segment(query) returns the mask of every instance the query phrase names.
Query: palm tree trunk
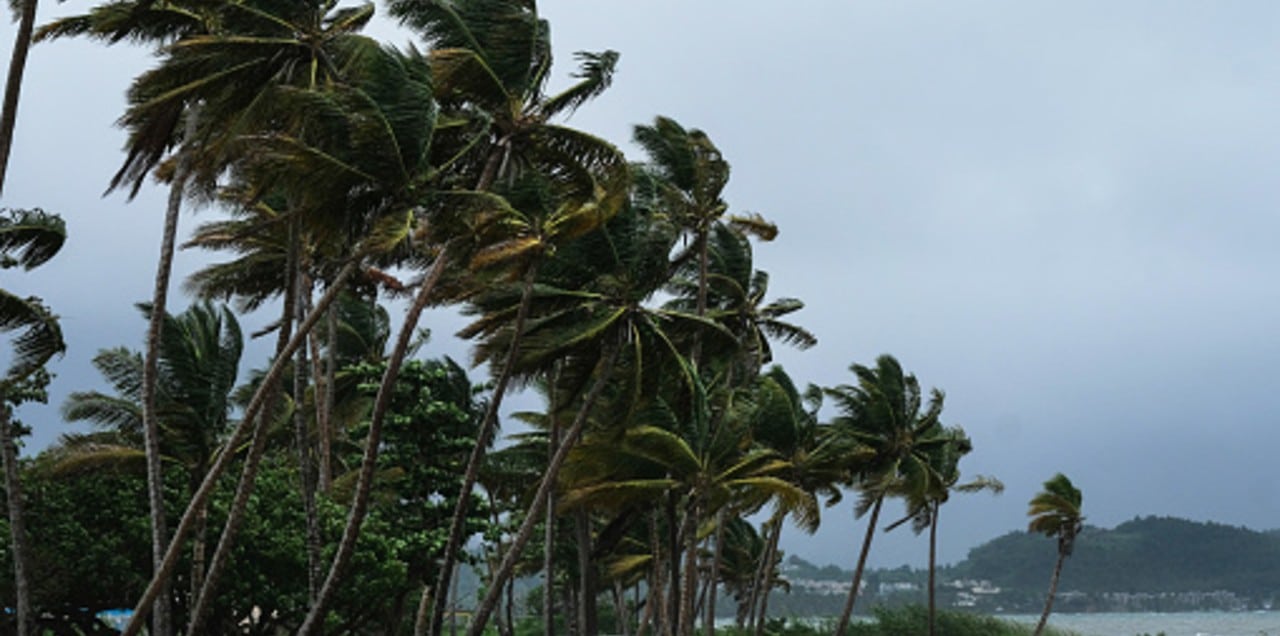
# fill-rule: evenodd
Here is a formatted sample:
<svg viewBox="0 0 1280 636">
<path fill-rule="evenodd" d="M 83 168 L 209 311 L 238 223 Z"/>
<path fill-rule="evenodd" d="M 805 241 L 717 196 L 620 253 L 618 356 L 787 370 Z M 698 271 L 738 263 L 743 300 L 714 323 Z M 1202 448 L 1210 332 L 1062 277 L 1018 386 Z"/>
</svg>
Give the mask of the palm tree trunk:
<svg viewBox="0 0 1280 636">
<path fill-rule="evenodd" d="M 268 386 L 265 379 L 260 390 L 271 396 L 271 406 L 259 414 L 249 449 L 245 457 L 240 479 L 217 546 L 212 556 L 198 597 L 194 600 L 187 632 L 187 636 L 197 636 L 202 633 L 203 622 L 211 608 L 220 577 L 227 564 L 253 490 L 261 458 L 265 450 L 270 421 L 280 397 L 279 377 Z M 290 228 L 288 260 L 286 267 L 287 280 L 275 356 L 277 360 L 289 360 L 293 354 L 284 352 L 293 337 L 292 331 L 301 287 L 299 264 L 297 225 L 296 220 Z M 306 333 L 300 333 L 301 341 L 298 351 L 305 349 Z M 295 360 L 293 372 L 295 380 L 302 371 Z M 229 447 L 224 453 L 231 452 Z"/>
<path fill-rule="evenodd" d="M 164 511 L 163 486 L 156 389 L 163 324 L 166 316 L 168 292 L 176 243 L 177 226 L 190 162 L 187 150 L 181 151 L 180 164 L 171 184 L 167 202 L 148 325 L 141 392 L 143 415 L 143 428 L 152 532 L 153 569 L 158 570 L 164 558 L 169 541 Z M 171 613 L 171 585 L 166 583 L 160 591 L 161 601 L 155 610 L 152 626 L 156 636 L 168 636 L 173 633 Z M 184 142 L 193 139 L 199 106 L 190 106 L 187 111 L 184 127 Z"/>
<path fill-rule="evenodd" d="M 664 569 L 664 565 L 662 557 L 662 544 L 658 528 L 657 511 L 652 511 L 649 516 L 649 539 L 652 558 L 643 612 L 637 625 L 636 636 L 646 636 L 647 632 L 655 617 L 663 606 L 662 600 L 664 583 L 662 576 Z"/>
<path fill-rule="evenodd" d="M 313 447 L 310 438 L 304 405 L 307 387 L 307 372 L 309 368 L 308 346 L 298 347 L 295 360 L 292 391 L 294 412 L 293 417 L 295 443 L 298 458 L 299 476 L 306 529 L 308 602 L 314 604 L 319 591 L 321 550 L 321 540 L 316 501 L 316 483 Z M 309 308 L 313 285 L 299 263 L 297 267 L 297 283 L 295 287 L 295 320 L 299 323 L 304 320 Z M 315 410 L 318 414 L 320 409 L 319 396 L 313 393 Z M 313 336 L 309 342 L 316 342 Z"/>
<path fill-rule="evenodd" d="M 590 520 L 586 510 L 580 509 L 575 512 L 575 529 L 579 576 L 579 588 L 578 623 L 582 634 L 597 634 L 597 596 L 594 565 L 591 560 L 591 543 Z"/>
<path fill-rule="evenodd" d="M 512 574 L 519 557 L 532 535 L 533 529 L 546 502 L 547 494 L 555 482 L 571 448 L 575 446 L 590 414 L 612 375 L 618 354 L 619 348 L 617 343 L 608 343 L 603 358 L 596 370 L 596 380 L 586 396 L 565 436 L 564 440 L 549 464 L 516 536 L 477 611 L 467 632 L 468 636 L 481 636 L 490 615 L 493 611 L 502 585 Z"/>
<path fill-rule="evenodd" d="M 344 532 L 319 595 L 297 632 L 297 636 L 309 636 L 319 633 L 330 603 L 352 555 L 367 510 L 380 442 L 381 429 L 394 392 L 394 387 L 422 312 L 430 299 L 447 263 L 451 260 L 451 241 L 441 250 L 422 283 L 419 291 L 407 313 L 390 356 L 376 395 L 356 489 Z"/>
<path fill-rule="evenodd" d="M 756 636 L 761 636 L 767 619 L 768 602 L 773 584 L 773 574 L 776 566 L 778 546 L 783 523 L 783 519 L 780 515 L 775 518 L 773 523 L 774 527 L 766 549 L 766 554 L 763 564 L 764 569 L 759 580 L 760 588 L 758 594 L 759 609 L 758 618 L 753 615 L 754 625 L 754 632 Z M 753 594 L 757 593 L 753 589 Z"/>
<path fill-rule="evenodd" d="M 202 508 L 198 513 L 193 526 L 192 533 L 191 571 L 190 594 L 192 599 L 197 599 L 204 580 L 206 562 L 207 540 L 208 512 L 207 508 Z M 188 492 L 193 493 L 199 488 L 198 478 L 204 474 L 205 468 L 202 461 L 191 474 Z"/>
<path fill-rule="evenodd" d="M 329 344 L 326 350 L 323 381 L 323 398 L 317 406 L 318 466 L 318 491 L 328 494 L 332 485 L 332 453 L 333 431 L 332 416 L 335 399 L 335 386 L 337 359 L 337 349 L 336 345 L 338 326 L 337 306 L 333 306 L 328 311 L 326 320 L 327 340 Z"/>
<path fill-rule="evenodd" d="M 21 0 L 21 10 L 18 30 L 15 36 L 12 56 L 8 73 L 2 111 L 0 111 L 0 193 L 2 193 L 16 124 L 16 116 L 26 63 L 32 40 L 38 0 Z"/>
<path fill-rule="evenodd" d="M 437 587 L 447 580 L 455 566 L 458 551 L 462 543 L 466 517 L 470 502 L 470 495 L 478 478 L 478 474 L 497 422 L 497 415 L 510 380 L 518 353 L 538 269 L 536 262 L 526 271 L 520 302 L 515 320 L 513 335 L 507 354 L 482 421 L 482 425 L 466 467 L 464 478 L 450 523 L 449 535 L 444 548 L 441 567 Z M 439 611 L 444 604 L 437 600 L 436 607 L 437 611 L 432 619 L 432 636 L 439 636 Z"/>
<path fill-rule="evenodd" d="M 25 528 L 23 509 L 23 496 L 17 466 L 16 448 L 12 433 L 12 420 L 10 407 L 3 402 L 4 396 L 0 393 L 0 458 L 3 464 L 13 560 L 16 601 L 17 636 L 26 636 L 31 633 L 32 621 L 29 585 L 27 571 L 30 549 Z"/>
<path fill-rule="evenodd" d="M 1065 558 L 1065 554 L 1060 550 L 1056 564 L 1053 572 L 1044 610 L 1034 631 L 1033 636 L 1040 636 L 1047 624 L 1048 619 L 1051 613 L 1061 572 Z"/>
<path fill-rule="evenodd" d="M 858 592 L 875 529 L 884 499 L 881 494 L 875 501 L 853 577 L 849 593 L 835 632 L 835 636 L 845 636 L 850 620 Z"/>
<path fill-rule="evenodd" d="M 695 499 L 686 514 L 683 534 L 685 554 L 684 575 L 680 598 L 681 603 L 680 616 L 680 636 L 693 636 L 696 616 L 695 602 L 696 592 L 698 588 L 697 534 L 702 515 L 702 505 L 700 496 L 694 495 Z"/>
<path fill-rule="evenodd" d="M 425 636 L 427 631 L 428 623 L 428 615 L 431 607 L 432 591 L 430 587 L 424 585 L 415 614 L 415 619 L 413 632 L 413 636 Z"/>
<path fill-rule="evenodd" d="M 724 534 L 725 512 L 723 508 L 716 513 L 716 528 L 714 536 L 715 545 L 707 584 L 708 588 L 708 597 L 706 607 L 704 630 L 708 636 L 715 636 L 715 626 L 717 595 L 717 586 L 719 579 L 719 572 L 721 560 L 723 556 L 722 549 Z"/>
<path fill-rule="evenodd" d="M 544 636 L 556 636 L 554 607 L 555 573 L 554 545 L 556 533 L 555 489 L 550 489 L 547 494 L 547 501 L 545 515 L 543 564 L 544 568 L 544 585 L 543 604 Z M 557 405 L 553 395 L 548 410 L 550 415 L 551 425 L 548 438 L 548 458 L 555 457 L 560 440 L 560 430 L 559 419 L 556 414 Z M 551 391 L 554 392 L 555 380 L 551 384 Z"/>
<path fill-rule="evenodd" d="M 664 636 L 677 636 L 680 617 L 680 590 L 681 586 L 680 567 L 680 539 L 683 526 L 676 509 L 676 497 L 674 493 L 669 491 L 665 501 L 668 525 L 667 530 L 667 559 L 668 573 L 667 578 L 668 588 L 668 597 L 666 601 L 667 614 L 666 619 L 662 624 Z"/>
<path fill-rule="evenodd" d="M 936 636 L 936 571 L 938 515 L 940 510 L 940 503 L 934 502 L 931 507 L 930 531 L 928 596 L 929 624 L 929 636 Z"/>
<path fill-rule="evenodd" d="M 258 420 L 268 397 L 266 387 L 278 382 L 294 351 L 304 343 L 306 336 L 336 297 L 340 285 L 345 283 L 358 269 L 359 258 L 353 258 L 342 268 L 332 288 L 317 302 L 316 307 L 294 334 L 280 355 L 275 358 L 245 410 L 240 422 L 224 444 L 224 450 L 219 454 L 187 506 L 161 563 L 135 607 L 133 614 L 121 636 L 137 636 L 164 585 L 169 581 L 178 562 L 178 547 L 190 532 L 198 512 L 206 505 L 209 496 L 235 455 L 231 450 L 237 446 Z"/>
<path fill-rule="evenodd" d="M 626 604 L 625 590 L 621 579 L 614 579 L 612 587 L 612 592 L 615 609 L 615 620 L 614 631 L 619 633 L 623 636 L 630 636 L 630 612 Z"/>
</svg>

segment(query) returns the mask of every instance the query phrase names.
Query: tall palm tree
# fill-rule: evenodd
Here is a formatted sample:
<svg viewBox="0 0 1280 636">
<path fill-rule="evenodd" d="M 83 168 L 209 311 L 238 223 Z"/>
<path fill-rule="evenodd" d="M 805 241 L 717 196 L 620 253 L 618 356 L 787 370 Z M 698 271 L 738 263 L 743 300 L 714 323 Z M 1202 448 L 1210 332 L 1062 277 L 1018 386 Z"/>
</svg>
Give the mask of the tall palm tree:
<svg viewBox="0 0 1280 636">
<path fill-rule="evenodd" d="M 344 18 L 322 27 L 315 6 L 294 2 L 287 14 L 278 6 L 252 6 L 247 3 L 179 4 L 176 10 L 153 10 L 151 2 L 114 2 L 50 26 L 41 35 L 84 35 L 113 42 L 127 38 L 168 45 L 161 65 L 137 78 L 130 90 L 130 106 L 121 121 L 130 132 L 126 162 L 112 180 L 111 188 L 130 181 L 133 196 L 147 175 L 154 172 L 177 138 L 183 141 L 175 165 L 159 170 L 169 178 L 170 188 L 151 304 L 156 309 L 148 325 L 142 396 L 152 520 L 154 566 L 159 576 L 168 542 L 161 489 L 156 394 L 159 352 L 180 209 L 191 176 L 207 190 L 234 155 L 226 150 L 245 130 L 244 121 L 256 121 L 243 115 L 260 95 L 262 87 L 295 81 L 300 62 L 310 61 L 310 83 L 316 82 L 318 60 L 328 61 L 324 38 L 310 38 L 317 33 L 344 35 L 364 24 L 372 10 L 347 10 Z M 168 602 L 160 603 L 153 629 L 162 636 L 170 633 Z M 209 582 L 217 581 L 220 549 L 216 554 Z M 234 46 L 227 46 L 226 29 L 235 33 Z M 169 596 L 166 583 L 160 593 Z M 235 526 L 234 513 L 227 524 Z M 249 461 L 250 473 L 257 461 Z"/>
<path fill-rule="evenodd" d="M 0 460 L 3 464 L 15 573 L 17 634 L 27 636 L 32 620 L 27 572 L 30 549 L 27 543 L 23 513 L 23 496 L 18 474 L 14 432 L 17 422 L 13 420 L 11 406 L 30 400 L 43 401 L 49 377 L 43 369 L 47 361 L 66 350 L 58 320 L 38 298 L 22 298 L 0 288 L 0 333 L 15 332 L 9 366 L 0 377 Z M 5 210 L 0 210 L 0 269 L 19 267 L 29 270 L 46 262 L 60 250 L 66 238 L 65 226 L 61 218 L 38 210 Z"/>
<path fill-rule="evenodd" d="M 441 127 L 437 144 L 442 186 L 483 191 L 494 189 L 506 195 L 533 186 L 547 190 L 554 197 L 549 209 L 537 210 L 544 206 L 515 205 L 522 212 L 499 221 L 496 241 L 472 265 L 505 265 L 511 277 L 523 281 L 521 302 L 508 317 L 523 325 L 540 259 L 560 244 L 594 228 L 614 214 L 625 199 L 629 178 L 624 155 L 605 141 L 551 121 L 569 113 L 608 88 L 617 59 L 616 52 L 579 53 L 578 81 L 560 93 L 548 96 L 545 89 L 552 63 L 548 24 L 537 15 L 535 3 L 518 0 L 396 0 L 390 3 L 391 14 L 423 35 L 432 49 L 428 52 L 438 100 L 449 125 Z M 518 336 L 509 342 L 505 353 L 492 361 L 497 381 L 480 439 L 468 464 L 464 491 L 471 491 L 484 453 L 484 441 L 490 435 L 510 378 L 519 346 Z M 469 497 L 459 497 L 436 588 L 442 591 L 452 575 Z M 438 593 L 431 616 L 430 634 L 439 635 L 447 598 Z"/>
<path fill-rule="evenodd" d="M 1003 492 L 1004 484 L 994 477 L 978 476 L 968 482 L 960 483 L 959 460 L 972 451 L 972 442 L 961 428 L 956 427 L 945 430 L 949 438 L 945 444 L 935 447 L 930 454 L 932 465 L 932 479 L 905 485 L 913 489 L 903 494 L 907 501 L 908 516 L 885 528 L 887 532 L 909 520 L 916 535 L 929 529 L 929 579 L 928 583 L 929 635 L 933 636 L 936 632 L 936 565 L 938 520 L 941 506 L 947 502 L 953 492 L 968 493 L 987 491 L 997 494 Z"/>
<path fill-rule="evenodd" d="M 886 354 L 879 357 L 874 368 L 853 364 L 850 369 L 858 380 L 858 385 L 840 385 L 826 391 L 839 411 L 831 426 L 831 431 L 846 443 L 861 445 L 871 452 L 869 457 L 861 458 L 848 468 L 857 479 L 860 496 L 854 513 L 859 517 L 871 512 L 849 592 L 835 633 L 842 636 L 846 633 L 876 526 L 885 498 L 910 489 L 904 484 L 925 483 L 936 478 L 929 460 L 931 452 L 948 440 L 940 421 L 944 397 L 941 391 L 933 389 L 926 406 L 916 377 L 904 373 L 896 358 Z"/>
<path fill-rule="evenodd" d="M 1034 632 L 1035 636 L 1043 632 L 1052 609 L 1061 572 L 1065 559 L 1072 554 L 1076 538 L 1083 529 L 1082 494 L 1064 474 L 1058 473 L 1043 484 L 1043 489 L 1030 500 L 1028 514 L 1031 518 L 1028 528 L 1030 532 L 1040 533 L 1057 539 L 1057 557 L 1044 610 Z"/>
</svg>

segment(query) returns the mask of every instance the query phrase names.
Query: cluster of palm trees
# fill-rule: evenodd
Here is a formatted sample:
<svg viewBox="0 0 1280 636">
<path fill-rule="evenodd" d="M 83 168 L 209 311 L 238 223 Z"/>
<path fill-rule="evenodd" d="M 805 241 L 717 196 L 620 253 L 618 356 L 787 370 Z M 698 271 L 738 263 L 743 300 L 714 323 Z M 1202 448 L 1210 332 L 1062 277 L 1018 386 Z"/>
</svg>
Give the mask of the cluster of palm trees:
<svg viewBox="0 0 1280 636">
<path fill-rule="evenodd" d="M 493 375 L 434 580 L 422 586 L 415 633 L 441 634 L 456 563 L 464 555 L 474 491 L 492 500 L 494 540 L 484 547 L 489 579 L 467 633 L 479 635 L 492 618 L 509 634 L 512 577 L 541 569 L 546 633 L 557 633 L 557 615 L 578 634 L 598 633 L 598 598 L 611 594 L 623 633 L 691 636 L 699 622 L 711 634 L 720 591 L 737 599 L 739 622 L 761 633 L 770 590 L 778 583 L 779 537 L 787 517 L 809 532 L 846 490 L 858 493 L 857 515 L 871 515 L 838 633 L 846 630 L 884 502 L 901 498 L 916 531 L 929 529 L 932 565 L 940 507 L 952 493 L 1000 487 L 989 477 L 961 483 L 958 461 L 973 448 L 963 430 L 942 424 L 943 393 L 925 393 L 890 355 L 852 368 L 855 383 L 802 391 L 771 358 L 774 344 L 811 348 L 816 337 L 787 320 L 803 303 L 769 297 L 769 278 L 753 262 L 753 241 L 772 241 L 778 229 L 759 215 L 733 215 L 723 197 L 730 166 L 706 134 L 661 116 L 634 131 L 645 158 L 632 164 L 612 144 L 556 122 L 609 88 L 618 54 L 579 52 L 574 84 L 555 95 L 546 91 L 552 63 L 549 29 L 532 0 L 388 0 L 390 14 L 422 37 L 426 50 L 392 48 L 360 34 L 374 7 L 340 7 L 328 0 L 114 0 L 38 29 L 36 39 L 76 36 L 154 45 L 158 61 L 129 86 L 126 159 L 111 185 L 135 191 L 151 176 L 169 184 L 171 195 L 144 353 L 108 349 L 94 360 L 117 394 L 77 393 L 64 408 L 67 417 L 105 424 L 109 434 L 75 439 L 95 456 L 145 463 L 149 482 L 154 571 L 125 633 L 173 634 L 173 598 L 189 608 L 186 634 L 201 634 L 252 494 L 260 464 L 288 421 L 307 520 L 308 610 L 296 633 L 319 634 L 350 566 L 374 489 L 385 421 L 422 312 L 427 306 L 456 305 L 473 320 L 462 332 Z M 205 301 L 234 299 L 241 310 L 279 307 L 273 361 L 232 401 L 242 340 L 234 312 L 206 302 L 176 316 L 166 309 L 180 207 L 191 200 L 217 201 L 230 216 L 196 229 L 188 245 L 232 255 L 191 277 L 187 289 Z M 490 454 L 504 398 L 512 387 L 533 387 L 545 397 L 545 411 L 519 414 L 530 431 Z M 209 496 L 233 466 L 241 473 L 215 546 L 206 545 Z M 348 518 L 340 535 L 325 536 L 315 511 L 343 478 Z M 189 474 L 181 515 L 164 509 L 162 461 L 180 462 Z M 382 363 L 373 400 L 352 401 L 351 367 L 362 360 Z M 365 425 L 359 465 L 339 466 L 333 454 L 355 421 Z M 353 309 L 405 297 L 409 306 L 394 338 L 386 314 Z M 172 581 L 183 551 L 190 553 L 190 590 L 175 592 Z M 544 555 L 539 562 L 528 548 L 540 528 Z M 742 519 L 767 510 L 759 530 Z M 29 622 L 19 598 L 19 629 Z M 836 415 L 823 422 L 824 400 Z"/>
</svg>

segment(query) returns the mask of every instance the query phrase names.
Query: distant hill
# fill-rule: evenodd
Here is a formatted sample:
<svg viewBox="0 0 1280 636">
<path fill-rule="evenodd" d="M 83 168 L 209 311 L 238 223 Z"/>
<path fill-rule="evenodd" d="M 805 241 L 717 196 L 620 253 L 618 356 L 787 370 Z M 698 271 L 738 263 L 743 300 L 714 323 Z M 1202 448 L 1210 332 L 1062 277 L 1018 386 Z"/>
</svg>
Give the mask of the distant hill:
<svg viewBox="0 0 1280 636">
<path fill-rule="evenodd" d="M 1064 568 L 1059 589 L 1090 593 L 1113 592 L 1175 593 L 1225 590 L 1244 597 L 1268 600 L 1280 590 L 1280 533 L 1255 531 L 1246 528 L 1165 517 L 1145 517 L 1126 522 L 1110 530 L 1088 527 L 1077 540 L 1075 551 Z M 1056 542 L 1042 536 L 1021 532 L 1012 532 L 972 549 L 967 559 L 946 570 L 949 577 L 988 580 L 998 586 L 1019 589 L 1045 588 L 1056 556 Z"/>
<path fill-rule="evenodd" d="M 1075 551 L 1064 566 L 1056 608 L 1061 611 L 1131 611 L 1242 610 L 1280 606 L 1280 531 L 1258 531 L 1215 523 L 1205 523 L 1166 517 L 1145 517 L 1126 522 L 1111 530 L 1088 526 L 1078 539 Z M 941 605 L 990 612 L 1039 612 L 1056 556 L 1056 542 L 1041 535 L 1013 531 L 972 549 L 964 561 L 939 570 L 939 598 Z M 852 573 L 833 566 L 820 567 L 791 556 L 784 570 L 793 584 L 791 596 L 775 593 L 770 603 L 784 615 L 828 615 L 836 612 L 843 594 L 814 594 L 818 586 L 807 581 L 843 581 L 846 587 Z M 923 602 L 927 572 L 903 568 L 868 571 L 864 597 L 869 605 Z"/>
</svg>

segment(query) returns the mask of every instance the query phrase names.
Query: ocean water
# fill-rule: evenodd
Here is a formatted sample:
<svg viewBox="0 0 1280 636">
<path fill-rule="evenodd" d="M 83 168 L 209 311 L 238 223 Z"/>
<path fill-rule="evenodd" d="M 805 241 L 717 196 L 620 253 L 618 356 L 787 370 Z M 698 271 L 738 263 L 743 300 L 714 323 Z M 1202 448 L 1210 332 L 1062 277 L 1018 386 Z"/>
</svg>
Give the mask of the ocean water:
<svg viewBox="0 0 1280 636">
<path fill-rule="evenodd" d="M 1165 636 L 1280 636 L 1280 611 L 1230 613 L 1220 612 L 1156 613 L 1059 614 L 1050 615 L 1049 625 L 1074 631 L 1082 636 L 1132 636 L 1146 634 L 1153 636 L 1163 632 Z M 1007 616 L 1006 618 L 1035 625 L 1039 616 Z"/>
</svg>

